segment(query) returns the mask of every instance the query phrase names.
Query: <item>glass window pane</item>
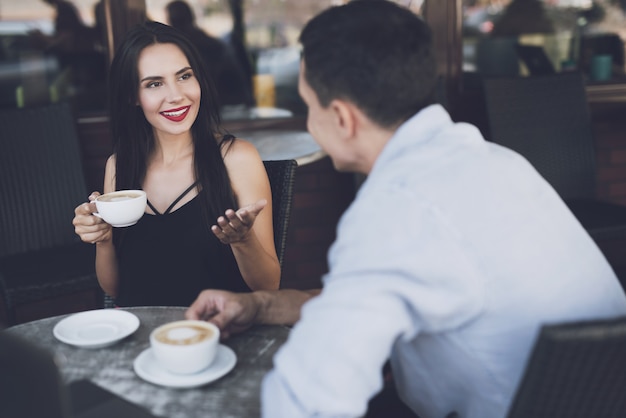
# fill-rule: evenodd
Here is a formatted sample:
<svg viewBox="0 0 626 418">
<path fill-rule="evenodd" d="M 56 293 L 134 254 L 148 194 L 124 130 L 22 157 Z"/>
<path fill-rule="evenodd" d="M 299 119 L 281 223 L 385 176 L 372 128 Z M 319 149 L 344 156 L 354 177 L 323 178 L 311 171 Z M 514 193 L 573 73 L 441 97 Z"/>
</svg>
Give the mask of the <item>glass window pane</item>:
<svg viewBox="0 0 626 418">
<path fill-rule="evenodd" d="M 95 10 L 98 0 L 77 0 L 73 1 L 51 0 L 0 0 L 0 106 L 11 107 L 32 105 L 66 99 L 72 100 L 83 110 L 100 109 L 105 106 L 106 59 L 101 29 L 96 25 Z"/>
<path fill-rule="evenodd" d="M 346 3 L 348 0 L 186 0 L 185 3 L 192 9 L 196 25 L 207 34 L 226 43 L 236 57 L 250 86 L 253 99 L 250 103 L 238 103 L 233 99 L 222 100 L 225 108 L 224 117 L 241 114 L 239 110 L 241 105 L 265 108 L 260 115 L 273 114 L 278 116 L 293 115 L 305 115 L 306 109 L 297 92 L 297 83 L 300 55 L 298 43 L 298 37 L 302 28 L 310 18 L 330 6 Z M 149 18 L 170 24 L 167 10 L 171 0 L 145 0 Z M 237 34 L 230 3 L 240 3 L 242 8 L 245 45 L 241 45 L 233 34 Z M 398 0 L 397 2 L 419 12 L 423 0 Z M 266 108 L 274 108 L 274 112 L 268 112 Z M 221 97 L 227 96 L 228 92 L 222 92 Z"/>
<path fill-rule="evenodd" d="M 624 41 L 626 37 L 625 14 L 626 2 L 621 0 L 463 0 L 463 68 L 465 72 L 487 75 L 520 75 L 539 74 L 552 71 L 580 70 L 586 74 L 591 83 L 624 81 L 625 62 L 624 57 Z"/>
</svg>

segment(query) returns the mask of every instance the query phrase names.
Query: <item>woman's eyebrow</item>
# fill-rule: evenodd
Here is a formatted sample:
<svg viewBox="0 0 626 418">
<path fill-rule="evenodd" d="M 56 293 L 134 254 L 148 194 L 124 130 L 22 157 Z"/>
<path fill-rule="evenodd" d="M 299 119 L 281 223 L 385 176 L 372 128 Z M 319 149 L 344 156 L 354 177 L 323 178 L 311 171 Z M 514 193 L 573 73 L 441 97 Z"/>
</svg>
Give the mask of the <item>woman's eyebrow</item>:
<svg viewBox="0 0 626 418">
<path fill-rule="evenodd" d="M 179 75 L 189 70 L 191 70 L 193 69 L 189 66 L 187 66 L 176 72 L 176 75 Z"/>
<path fill-rule="evenodd" d="M 139 81 L 143 82 L 149 80 L 159 80 L 164 78 L 161 76 L 146 76 Z M 187 71 L 193 69 L 189 66 L 188 66 L 179 70 L 174 74 L 179 75 Z"/>
<path fill-rule="evenodd" d="M 161 76 L 147 76 L 140 80 L 140 82 L 142 82 L 150 80 L 159 80 L 164 78 Z"/>
</svg>

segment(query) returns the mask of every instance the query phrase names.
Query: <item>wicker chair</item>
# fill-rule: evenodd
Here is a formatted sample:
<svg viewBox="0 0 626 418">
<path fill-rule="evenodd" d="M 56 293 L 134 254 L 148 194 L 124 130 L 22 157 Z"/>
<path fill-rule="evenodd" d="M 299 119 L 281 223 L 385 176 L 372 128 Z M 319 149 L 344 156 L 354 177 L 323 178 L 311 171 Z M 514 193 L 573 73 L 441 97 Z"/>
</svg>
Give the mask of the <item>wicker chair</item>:
<svg viewBox="0 0 626 418">
<path fill-rule="evenodd" d="M 549 325 L 542 328 L 530 357 L 508 414 L 507 418 L 574 418 L 578 417 L 611 418 L 622 418 L 626 413 L 626 316 L 616 319 Z"/>
<path fill-rule="evenodd" d="M 35 318 L 20 318 L 19 309 L 27 305 L 40 304 L 80 292 L 93 292 L 95 308 L 99 288 L 95 274 L 95 251 L 92 245 L 82 243 L 74 231 L 72 220 L 75 207 L 87 198 L 79 144 L 72 111 L 67 102 L 33 108 L 4 110 L 0 112 L 0 206 L 0 297 L 5 310 L 1 315 L 7 325 Z M 46 312 L 50 314 L 61 314 L 73 310 L 87 309 L 92 306 L 78 302 L 79 308 L 69 306 L 65 298 L 58 311 Z"/>
<path fill-rule="evenodd" d="M 273 208 L 273 225 L 275 246 L 279 262 L 282 267 L 287 239 L 288 228 L 290 221 L 293 197 L 293 193 L 297 164 L 295 160 L 276 160 L 274 161 L 264 161 L 265 166 L 271 187 Z"/>
<path fill-rule="evenodd" d="M 626 258 L 622 255 L 626 244 L 626 207 L 597 198 L 596 191 L 596 164 L 592 123 L 586 95 L 585 83 L 582 74 L 576 72 L 542 76 L 487 78 L 483 81 L 487 117 L 490 130 L 488 139 L 512 149 L 523 155 L 554 188 L 603 252 L 620 279 L 626 289 Z"/>
<path fill-rule="evenodd" d="M 484 80 L 484 92 L 490 131 L 490 140 L 512 149 L 523 155 L 556 190 L 593 238 L 626 237 L 626 207 L 596 199 L 596 171 L 594 145 L 591 121 L 583 76 L 579 73 L 563 73 L 554 75 L 523 77 L 488 78 Z"/>
</svg>

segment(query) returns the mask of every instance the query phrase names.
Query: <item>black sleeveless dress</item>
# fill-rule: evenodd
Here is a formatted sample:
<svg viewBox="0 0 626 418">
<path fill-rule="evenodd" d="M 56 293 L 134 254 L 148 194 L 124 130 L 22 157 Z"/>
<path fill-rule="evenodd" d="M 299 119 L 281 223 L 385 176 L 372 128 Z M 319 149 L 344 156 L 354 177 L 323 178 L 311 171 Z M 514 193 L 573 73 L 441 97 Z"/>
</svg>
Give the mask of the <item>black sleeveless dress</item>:
<svg viewBox="0 0 626 418">
<path fill-rule="evenodd" d="M 250 291 L 240 273 L 230 246 L 222 244 L 203 223 L 199 195 L 172 213 L 171 208 L 183 197 L 197 185 L 195 183 L 186 191 L 162 214 L 151 215 L 146 213 L 134 226 L 113 229 L 118 262 L 119 280 L 118 295 L 115 302 L 120 306 L 189 306 L 202 290 L 212 288 L 239 292 Z"/>
</svg>

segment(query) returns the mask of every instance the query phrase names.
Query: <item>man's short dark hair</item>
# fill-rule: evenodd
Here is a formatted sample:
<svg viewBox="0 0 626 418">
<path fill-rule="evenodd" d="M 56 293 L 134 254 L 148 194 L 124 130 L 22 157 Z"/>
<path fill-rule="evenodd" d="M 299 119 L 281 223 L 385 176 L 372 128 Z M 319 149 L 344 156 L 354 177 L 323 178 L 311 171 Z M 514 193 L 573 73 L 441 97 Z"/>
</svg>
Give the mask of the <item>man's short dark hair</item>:
<svg viewBox="0 0 626 418">
<path fill-rule="evenodd" d="M 371 120 L 384 127 L 391 127 L 403 122 L 432 102 L 436 84 L 436 65 L 430 29 L 422 19 L 408 9 L 389 1 L 377 0 L 354 0 L 346 5 L 329 8 L 312 19 L 303 30 L 300 36 L 302 46 L 306 81 L 316 93 L 321 105 L 325 107 L 334 99 L 338 98 L 350 101 L 359 107 Z"/>
</svg>

